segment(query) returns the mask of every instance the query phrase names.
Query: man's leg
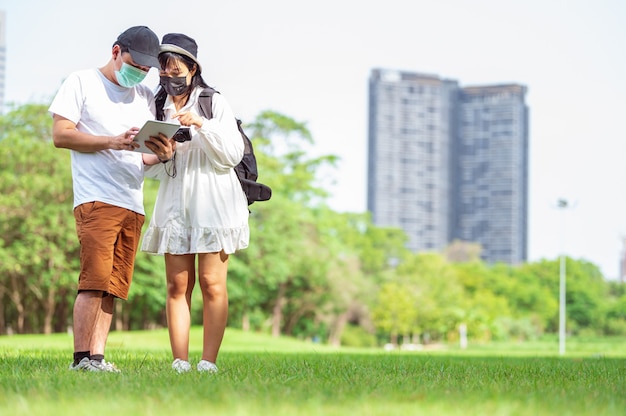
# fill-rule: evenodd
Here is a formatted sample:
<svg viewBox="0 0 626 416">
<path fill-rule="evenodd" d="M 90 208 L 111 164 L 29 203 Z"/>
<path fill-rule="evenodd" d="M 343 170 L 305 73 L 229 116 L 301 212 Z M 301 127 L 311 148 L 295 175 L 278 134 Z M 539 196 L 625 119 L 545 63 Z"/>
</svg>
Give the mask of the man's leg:
<svg viewBox="0 0 626 416">
<path fill-rule="evenodd" d="M 97 317 L 102 305 L 102 291 L 80 291 L 76 298 L 73 310 L 74 353 L 91 352 L 91 343 L 95 330 Z"/>
<path fill-rule="evenodd" d="M 74 211 L 77 227 L 77 233 L 81 246 L 81 271 L 79 281 L 80 294 L 77 298 L 74 311 L 75 331 L 75 365 L 77 359 L 81 359 L 87 354 L 92 363 L 103 363 L 105 348 L 112 320 L 114 296 L 126 299 L 132 275 L 137 244 L 144 216 L 125 209 L 99 202 L 80 204 Z M 130 240 L 126 237 L 130 233 Z"/>
<path fill-rule="evenodd" d="M 91 355 L 104 355 L 107 340 L 111 325 L 114 305 L 114 296 L 108 294 L 101 298 L 101 302 L 95 320 L 94 328 L 90 343 L 90 347 Z"/>
</svg>

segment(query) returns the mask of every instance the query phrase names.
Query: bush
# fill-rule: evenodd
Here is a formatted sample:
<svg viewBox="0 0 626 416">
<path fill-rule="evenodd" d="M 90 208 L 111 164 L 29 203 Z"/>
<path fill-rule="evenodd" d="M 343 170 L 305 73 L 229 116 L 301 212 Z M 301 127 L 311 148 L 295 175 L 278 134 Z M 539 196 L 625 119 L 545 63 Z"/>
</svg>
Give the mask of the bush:
<svg viewBox="0 0 626 416">
<path fill-rule="evenodd" d="M 377 347 L 377 341 L 375 335 L 370 333 L 361 327 L 353 325 L 347 325 L 342 333 L 340 342 L 342 346 L 351 347 Z"/>
<path fill-rule="evenodd" d="M 626 335 L 626 319 L 614 318 L 609 318 L 606 323 L 604 331 L 605 335 L 617 335 L 622 336 Z"/>
<path fill-rule="evenodd" d="M 504 317 L 496 320 L 493 325 L 494 340 L 500 340 L 504 341 L 515 340 L 519 341 L 536 340 L 541 334 L 541 330 L 528 318 L 516 319 L 508 317 Z"/>
</svg>

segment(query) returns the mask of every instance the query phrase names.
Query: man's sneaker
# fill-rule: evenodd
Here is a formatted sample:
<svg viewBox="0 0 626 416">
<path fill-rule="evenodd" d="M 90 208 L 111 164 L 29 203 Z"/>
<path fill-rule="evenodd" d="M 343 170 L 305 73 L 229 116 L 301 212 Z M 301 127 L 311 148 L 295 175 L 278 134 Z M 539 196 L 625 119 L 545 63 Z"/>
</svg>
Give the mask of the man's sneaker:
<svg viewBox="0 0 626 416">
<path fill-rule="evenodd" d="M 201 360 L 198 364 L 196 369 L 200 372 L 217 373 L 218 371 L 218 367 L 213 363 L 206 360 Z"/>
<path fill-rule="evenodd" d="M 102 370 L 94 366 L 93 366 L 91 361 L 88 357 L 84 357 L 78 364 L 71 363 L 69 367 L 70 370 L 75 371 L 86 371 L 97 372 L 102 371 Z"/>
<path fill-rule="evenodd" d="M 187 361 L 180 359 L 176 358 L 172 364 L 172 367 L 176 372 L 181 373 L 187 372 L 191 370 L 191 365 Z"/>
<path fill-rule="evenodd" d="M 91 365 L 99 370 L 99 371 L 106 372 L 120 373 L 120 370 L 116 367 L 114 363 L 107 362 L 103 359 L 102 361 L 95 360 L 91 360 Z"/>
</svg>

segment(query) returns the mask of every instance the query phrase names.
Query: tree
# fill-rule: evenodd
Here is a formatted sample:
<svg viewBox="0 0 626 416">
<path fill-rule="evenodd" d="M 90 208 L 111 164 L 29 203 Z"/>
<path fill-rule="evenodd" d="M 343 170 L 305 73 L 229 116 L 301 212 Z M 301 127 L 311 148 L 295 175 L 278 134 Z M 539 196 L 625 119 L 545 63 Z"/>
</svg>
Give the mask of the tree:
<svg viewBox="0 0 626 416">
<path fill-rule="evenodd" d="M 608 287 L 598 267 L 592 263 L 582 260 L 575 260 L 567 258 L 566 310 L 569 327 L 569 329 L 575 333 L 579 333 L 583 330 L 588 333 L 599 334 L 601 330 L 605 325 L 606 317 L 604 305 L 609 294 Z"/>
<path fill-rule="evenodd" d="M 386 332 L 392 330 L 391 335 L 392 340 L 398 335 L 404 335 L 407 339 L 412 337 L 415 343 L 421 335 L 425 341 L 432 339 L 442 339 L 458 325 L 463 310 L 462 289 L 457 280 L 453 267 L 447 263 L 443 257 L 436 253 L 419 253 L 408 257 L 395 270 L 390 281 L 383 284 L 378 303 L 375 307 L 374 320 L 376 327 Z M 397 335 L 393 331 L 401 331 Z"/>
<path fill-rule="evenodd" d="M 419 317 L 419 310 L 415 307 L 416 299 L 412 294 L 406 290 L 406 286 L 399 282 L 391 281 L 383 284 L 378 294 L 377 303 L 372 312 L 372 317 L 378 329 L 388 334 L 390 338 L 390 342 L 394 345 L 398 345 L 398 336 L 411 334 Z"/>
<path fill-rule="evenodd" d="M 393 272 L 397 264 L 407 257 L 409 252 L 405 247 L 406 235 L 401 229 L 377 227 L 373 225 L 370 214 L 334 213 L 329 210 L 324 215 L 319 217 L 317 224 L 324 236 L 322 244 L 330 250 L 331 254 L 329 262 L 333 265 L 329 270 L 330 294 L 324 320 L 329 325 L 329 343 L 339 346 L 343 331 L 347 324 L 358 325 L 374 336 L 375 328 L 372 315 L 377 314 L 371 309 L 380 302 L 378 295 L 382 284 L 388 280 L 388 275 Z"/>
<path fill-rule="evenodd" d="M 463 289 L 463 305 L 462 321 L 467 324 L 468 336 L 473 339 L 487 341 L 495 337 L 507 337 L 507 334 L 502 333 L 502 320 L 510 319 L 511 315 L 508 298 L 498 291 L 494 291 L 494 281 L 498 281 L 504 270 L 500 267 L 491 267 L 479 260 L 462 263 L 454 264 L 457 278 Z"/>
<path fill-rule="evenodd" d="M 608 282 L 609 295 L 605 306 L 607 323 L 603 333 L 610 335 L 626 335 L 626 285 L 622 282 Z"/>
<path fill-rule="evenodd" d="M 446 247 L 444 251 L 444 255 L 449 262 L 456 263 L 465 263 L 475 261 L 480 259 L 482 249 L 481 244 L 458 240 L 454 240 L 451 244 Z"/>
<path fill-rule="evenodd" d="M 429 337 L 435 339 L 443 339 L 457 327 L 463 311 L 462 290 L 453 267 L 445 261 L 444 257 L 438 253 L 426 252 L 414 255 L 407 261 L 399 265 L 396 272 L 398 276 L 406 285 L 406 289 L 412 294 L 414 301 L 414 307 L 417 311 L 418 317 L 411 329 L 412 335 L 416 336 L 427 332 Z"/>
<path fill-rule="evenodd" d="M 14 306 L 12 319 L 19 333 L 28 331 L 50 333 L 55 325 L 57 329 L 66 328 L 69 310 L 62 305 L 72 283 L 76 281 L 76 263 L 78 259 L 78 250 L 72 216 L 72 183 L 68 153 L 55 150 L 51 142 L 51 122 L 46 106 L 33 104 L 23 106 L 0 118 L 0 142 L 12 144 L 0 146 L 0 291 L 9 297 Z M 41 307 L 41 313 L 31 313 L 38 310 L 37 305 Z M 3 321 L 0 328 L 7 326 Z"/>
<path fill-rule="evenodd" d="M 260 308 L 271 315 L 272 334 L 276 336 L 280 334 L 285 323 L 283 314 L 287 307 L 288 293 L 292 299 L 301 298 L 311 282 L 320 278 L 315 274 L 324 273 L 325 269 L 320 261 L 314 268 L 310 264 L 319 248 L 317 231 L 312 210 L 327 195 L 324 190 L 315 185 L 316 171 L 320 166 L 333 165 L 337 158 L 333 156 L 308 158 L 304 147 L 313 143 L 310 133 L 304 124 L 276 112 L 266 111 L 259 115 L 249 129 L 260 169 L 259 176 L 262 181 L 280 192 L 274 192 L 271 200 L 253 205 L 250 222 L 252 244 L 234 257 L 233 266 L 230 274 L 229 285 L 231 300 L 240 302 L 237 314 L 245 321 L 250 311 Z"/>
</svg>

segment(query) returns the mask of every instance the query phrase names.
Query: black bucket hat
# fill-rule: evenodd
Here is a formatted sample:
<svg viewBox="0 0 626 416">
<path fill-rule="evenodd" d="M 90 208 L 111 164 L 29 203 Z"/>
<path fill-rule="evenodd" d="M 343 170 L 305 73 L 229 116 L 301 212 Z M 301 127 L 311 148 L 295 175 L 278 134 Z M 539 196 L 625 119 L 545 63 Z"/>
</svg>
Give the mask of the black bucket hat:
<svg viewBox="0 0 626 416">
<path fill-rule="evenodd" d="M 178 33 L 170 33 L 163 36 L 160 48 L 160 52 L 173 52 L 191 58 L 198 66 L 199 71 L 201 72 L 201 66 L 197 59 L 197 44 L 195 40 L 186 35 Z"/>
</svg>

